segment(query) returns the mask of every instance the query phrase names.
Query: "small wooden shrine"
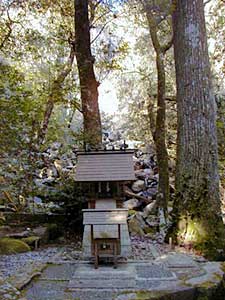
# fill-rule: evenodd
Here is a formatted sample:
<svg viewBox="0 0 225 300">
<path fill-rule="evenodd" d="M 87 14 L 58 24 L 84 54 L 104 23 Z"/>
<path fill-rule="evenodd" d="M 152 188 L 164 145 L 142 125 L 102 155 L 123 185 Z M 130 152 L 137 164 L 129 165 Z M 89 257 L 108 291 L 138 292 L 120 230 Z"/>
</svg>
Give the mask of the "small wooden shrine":
<svg viewBox="0 0 225 300">
<path fill-rule="evenodd" d="M 77 160 L 76 181 L 82 183 L 82 189 L 88 201 L 88 209 L 83 209 L 83 222 L 84 226 L 83 243 L 83 253 L 85 257 L 95 257 L 95 263 L 97 268 L 99 258 L 104 257 L 113 257 L 116 266 L 116 256 L 128 256 L 131 250 L 130 241 L 127 223 L 127 216 L 128 210 L 123 208 L 123 186 L 126 182 L 135 180 L 133 164 L 133 151 L 129 150 L 120 151 L 122 150 L 106 151 L 77 152 Z"/>
</svg>

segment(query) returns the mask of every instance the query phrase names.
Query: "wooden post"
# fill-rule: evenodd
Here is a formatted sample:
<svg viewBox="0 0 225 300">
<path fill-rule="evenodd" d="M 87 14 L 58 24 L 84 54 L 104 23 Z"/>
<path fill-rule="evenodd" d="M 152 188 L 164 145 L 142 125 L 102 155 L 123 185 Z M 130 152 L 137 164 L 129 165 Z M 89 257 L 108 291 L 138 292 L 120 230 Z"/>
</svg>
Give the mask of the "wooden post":
<svg viewBox="0 0 225 300">
<path fill-rule="evenodd" d="M 93 224 L 91 224 L 91 249 L 92 255 L 94 253 L 94 249 L 93 245 L 94 241 L 94 237 Z"/>
<path fill-rule="evenodd" d="M 170 250 L 173 250 L 173 246 L 172 237 L 169 237 L 169 242 Z"/>
</svg>

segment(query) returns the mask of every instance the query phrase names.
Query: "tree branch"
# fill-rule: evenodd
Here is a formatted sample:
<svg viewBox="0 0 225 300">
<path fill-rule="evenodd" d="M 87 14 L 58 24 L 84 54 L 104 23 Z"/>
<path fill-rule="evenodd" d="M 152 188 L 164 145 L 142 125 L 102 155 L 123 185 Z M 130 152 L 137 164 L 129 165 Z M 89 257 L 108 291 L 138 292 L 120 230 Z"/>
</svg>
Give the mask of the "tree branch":
<svg viewBox="0 0 225 300">
<path fill-rule="evenodd" d="M 125 188 L 124 186 L 124 190 L 123 190 L 126 195 L 132 197 L 134 197 L 138 199 L 143 201 L 144 203 L 148 204 L 152 202 L 153 202 L 153 200 L 149 198 L 144 197 L 134 193 L 126 186 Z"/>
<path fill-rule="evenodd" d="M 7 9 L 6 12 L 8 20 L 8 22 L 6 22 L 6 25 L 8 29 L 8 31 L 0 45 L 0 49 L 2 49 L 4 46 L 6 41 L 10 38 L 12 31 L 12 26 L 13 22 L 9 14 L 9 11 L 11 4 L 10 5 Z"/>
<path fill-rule="evenodd" d="M 106 27 L 112 20 L 109 20 L 109 21 L 105 23 L 101 29 L 95 37 L 91 42 L 92 45 L 98 38 L 104 30 Z"/>
<path fill-rule="evenodd" d="M 205 1 L 204 2 L 204 6 L 205 6 L 213 0 L 207 0 Z"/>
<path fill-rule="evenodd" d="M 70 53 L 68 59 L 63 68 L 63 70 L 59 73 L 57 77 L 53 82 L 49 96 L 48 101 L 47 100 L 44 116 L 43 123 L 39 131 L 38 136 L 38 144 L 42 144 L 45 138 L 47 131 L 49 122 L 54 106 L 57 101 L 57 99 L 59 96 L 59 92 L 65 79 L 71 71 L 73 63 L 75 56 L 75 42 L 71 42 L 70 45 Z"/>
<path fill-rule="evenodd" d="M 102 18 L 111 12 L 109 9 L 108 11 L 107 11 L 102 14 L 97 18 L 94 20 L 92 21 L 94 22 L 90 22 L 90 27 L 93 28 L 94 28 L 94 24 L 95 24 Z"/>
<path fill-rule="evenodd" d="M 165 95 L 165 100 L 167 101 L 176 102 L 176 96 L 174 95 Z M 157 98 L 157 94 L 150 94 L 149 92 L 148 96 L 150 97 Z"/>
<path fill-rule="evenodd" d="M 164 54 L 172 47 L 173 43 L 173 35 L 171 38 L 167 43 L 168 44 L 166 44 L 160 48 L 162 48 L 162 51 Z"/>
<path fill-rule="evenodd" d="M 12 25 L 15 24 L 19 24 L 23 27 L 20 21 L 13 20 L 10 15 L 9 12 L 9 11 L 11 7 L 16 1 L 17 0 L 15 0 L 10 3 L 9 4 L 6 10 L 6 14 L 7 14 L 8 21 L 6 21 L 6 26 L 8 29 L 8 31 L 3 39 L 3 40 L 0 45 L 0 51 L 3 48 L 7 40 L 9 40 L 9 39 L 11 35 L 13 30 Z"/>
</svg>

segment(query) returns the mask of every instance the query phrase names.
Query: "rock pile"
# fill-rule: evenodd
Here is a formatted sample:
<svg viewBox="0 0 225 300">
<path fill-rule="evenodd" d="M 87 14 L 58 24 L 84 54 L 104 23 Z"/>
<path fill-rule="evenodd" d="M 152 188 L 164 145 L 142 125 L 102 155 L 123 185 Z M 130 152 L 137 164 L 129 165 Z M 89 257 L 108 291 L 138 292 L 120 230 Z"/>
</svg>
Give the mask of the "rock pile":
<svg viewBox="0 0 225 300">
<path fill-rule="evenodd" d="M 151 150 L 149 154 L 144 154 L 140 151 L 137 151 L 134 160 L 134 166 L 136 178 L 136 181 L 131 184 L 128 184 L 125 188 L 125 194 L 126 198 L 124 202 L 124 207 L 129 209 L 129 215 L 128 220 L 130 232 L 132 234 L 137 234 L 141 236 L 147 235 L 151 237 L 154 237 L 156 233 L 160 231 L 160 223 L 159 212 L 156 198 L 157 198 L 159 176 L 155 153 Z M 62 153 L 62 143 L 55 142 L 45 151 L 40 154 L 36 165 L 37 167 L 34 173 L 34 181 L 35 185 L 34 189 L 36 196 L 27 199 L 29 204 L 30 210 L 35 213 L 44 213 L 59 212 L 63 206 L 64 197 L 69 201 L 67 195 L 62 194 L 57 201 L 55 195 L 62 191 L 60 187 L 66 186 L 65 179 L 72 178 L 75 170 L 76 162 L 76 154 L 72 150 L 67 153 Z M 127 146 L 124 142 L 120 147 L 124 146 L 124 150 Z M 118 149 L 117 145 L 115 144 L 113 149 Z"/>
<path fill-rule="evenodd" d="M 37 162 L 37 167 L 34 173 L 34 188 L 36 196 L 28 198 L 29 205 L 32 212 L 39 213 L 60 212 L 61 206 L 53 201 L 49 201 L 49 194 L 57 194 L 63 181 L 67 180 L 69 178 L 73 175 L 76 163 L 76 156 L 72 149 L 67 151 L 66 153 L 62 153 L 62 144 L 58 142 L 55 142 L 47 149 L 44 152 L 40 153 Z"/>
<path fill-rule="evenodd" d="M 140 151 L 137 151 L 134 160 L 135 175 L 137 180 L 131 184 L 126 186 L 125 191 L 126 200 L 124 202 L 124 207 L 129 209 L 128 223 L 131 234 L 136 235 L 154 237 L 159 232 L 160 222 L 158 207 L 156 199 L 158 188 L 158 182 L 159 176 L 155 153 L 144 154 Z M 72 175 L 76 164 L 76 155 L 72 152 L 69 154 L 60 155 L 61 143 L 55 143 L 41 155 L 43 163 L 36 172 L 35 184 L 41 189 L 46 188 L 49 190 L 54 189 L 57 182 L 61 180 L 62 177 L 66 177 Z M 45 204 L 43 202 L 39 197 L 34 197 L 35 207 L 38 208 L 42 207 L 46 210 Z M 48 203 L 48 206 L 50 206 L 54 208 L 54 203 Z M 114 145 L 114 149 L 116 149 L 117 145 Z"/>
<path fill-rule="evenodd" d="M 57 181 L 57 179 L 61 176 L 68 176 L 71 171 L 74 167 L 75 166 L 76 154 L 71 151 L 67 153 L 61 154 L 60 151 L 61 153 L 62 144 L 57 142 L 55 142 L 47 150 L 40 154 L 39 166 L 38 167 L 35 174 L 35 182 L 37 186 L 42 187 L 43 187 L 43 185 L 51 187 L 53 183 Z"/>
<path fill-rule="evenodd" d="M 129 230 L 131 235 L 148 236 L 146 237 L 156 238 L 161 241 L 164 239 L 159 235 L 161 223 L 160 222 L 159 208 L 158 207 L 156 198 L 158 189 L 158 169 L 154 154 L 143 157 L 139 152 L 137 157 L 134 158 L 134 165 L 136 180 L 129 186 L 128 184 L 125 188 L 126 201 L 124 203 L 124 207 L 129 210 L 128 219 Z"/>
</svg>

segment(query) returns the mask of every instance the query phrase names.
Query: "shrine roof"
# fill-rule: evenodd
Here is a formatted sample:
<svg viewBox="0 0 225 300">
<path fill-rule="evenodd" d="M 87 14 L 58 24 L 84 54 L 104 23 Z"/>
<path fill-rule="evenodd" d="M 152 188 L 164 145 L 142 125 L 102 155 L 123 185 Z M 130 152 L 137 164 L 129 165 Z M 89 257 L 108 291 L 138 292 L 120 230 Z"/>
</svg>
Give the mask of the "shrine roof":
<svg viewBox="0 0 225 300">
<path fill-rule="evenodd" d="M 135 180 L 135 177 L 133 163 L 133 150 L 127 150 L 123 151 L 119 150 L 115 150 L 111 151 L 107 150 L 105 151 L 77 152 L 77 164 L 76 175 L 75 179 L 79 182 L 88 182 L 111 181 L 130 181 Z"/>
</svg>

